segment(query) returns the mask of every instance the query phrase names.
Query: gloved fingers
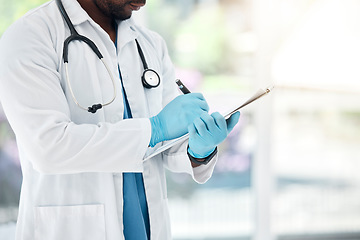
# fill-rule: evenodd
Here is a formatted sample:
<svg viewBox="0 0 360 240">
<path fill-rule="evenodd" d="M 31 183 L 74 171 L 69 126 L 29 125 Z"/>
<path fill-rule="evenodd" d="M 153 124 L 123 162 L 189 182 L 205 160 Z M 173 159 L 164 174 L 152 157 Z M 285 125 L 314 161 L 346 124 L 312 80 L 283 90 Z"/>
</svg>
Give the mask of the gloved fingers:
<svg viewBox="0 0 360 240">
<path fill-rule="evenodd" d="M 195 119 L 200 118 L 201 115 L 205 113 L 207 113 L 203 110 L 195 107 L 191 107 L 191 108 L 186 111 L 185 111 L 183 116 L 186 117 L 182 120 L 187 123 L 186 125 L 192 124 L 193 123 Z"/>
<path fill-rule="evenodd" d="M 197 105 L 198 106 L 203 110 L 207 112 L 209 111 L 209 106 L 207 102 L 203 96 L 202 94 L 198 93 L 192 93 L 194 94 L 193 96 L 194 98 L 192 103 Z"/>
<path fill-rule="evenodd" d="M 209 113 L 205 113 L 200 116 L 200 117 L 202 121 L 203 121 L 206 126 L 208 132 L 212 134 L 217 134 L 215 133 L 219 130 L 217 125 L 213 116 L 208 114 Z"/>
<path fill-rule="evenodd" d="M 236 112 L 233 114 L 226 120 L 228 133 L 232 131 L 232 130 L 238 122 L 240 117 L 240 112 Z"/>
<path fill-rule="evenodd" d="M 188 93 L 190 94 L 186 94 L 182 96 L 192 96 L 197 98 L 201 100 L 205 100 L 205 98 L 202 93 Z"/>
<path fill-rule="evenodd" d="M 201 136 L 206 136 L 208 132 L 208 130 L 205 122 L 199 117 L 200 118 L 196 118 L 193 123 L 194 126 L 198 135 Z"/>
<path fill-rule="evenodd" d="M 209 107 L 208 103 L 205 101 L 203 100 L 198 104 L 201 109 L 206 112 L 208 112 L 210 108 Z"/>
<path fill-rule="evenodd" d="M 205 99 L 201 93 L 189 93 L 191 94 L 181 95 L 177 97 L 181 108 L 185 109 L 189 109 L 198 108 L 204 111 L 208 112 L 209 108 L 208 104 Z"/>
<path fill-rule="evenodd" d="M 215 112 L 211 114 L 214 119 L 215 123 L 220 131 L 224 131 L 222 130 L 227 129 L 227 126 L 225 118 L 218 112 Z"/>
<path fill-rule="evenodd" d="M 209 111 L 209 107 L 206 101 L 204 101 L 197 99 L 193 99 L 192 101 L 187 103 L 189 105 L 185 106 L 190 110 L 194 110 L 198 111 L 202 113 L 204 112 L 208 112 Z"/>
<path fill-rule="evenodd" d="M 205 136 L 205 137 L 198 132 L 198 130 L 202 128 L 201 132 L 204 129 L 206 129 L 205 124 L 203 122 L 200 118 L 197 118 L 196 121 L 188 126 L 188 130 L 190 138 L 189 139 L 189 146 L 188 151 L 191 156 L 198 158 L 203 158 L 207 156 L 213 152 L 214 148 L 211 143 L 210 145 Z M 204 131 L 208 134 L 207 130 Z"/>
<path fill-rule="evenodd" d="M 196 129 L 193 123 L 188 126 L 188 130 L 190 138 L 192 138 L 192 137 L 197 135 L 198 134 Z"/>
</svg>

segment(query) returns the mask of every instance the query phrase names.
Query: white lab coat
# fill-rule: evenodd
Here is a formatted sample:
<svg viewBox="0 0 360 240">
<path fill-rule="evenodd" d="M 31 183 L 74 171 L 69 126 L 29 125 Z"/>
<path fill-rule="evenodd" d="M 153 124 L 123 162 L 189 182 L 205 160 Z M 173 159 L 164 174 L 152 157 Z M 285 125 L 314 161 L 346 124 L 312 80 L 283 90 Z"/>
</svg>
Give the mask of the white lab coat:
<svg viewBox="0 0 360 240">
<path fill-rule="evenodd" d="M 146 161 L 141 160 L 148 149 L 151 132 L 149 117 L 156 115 L 166 104 L 179 94 L 175 82 L 174 71 L 164 41 L 155 33 L 135 25 L 132 19 L 119 23 L 117 50 L 107 34 L 87 14 L 80 6 L 76 0 L 63 0 L 63 4 L 78 32 L 88 37 L 96 43 L 110 67 L 116 81 L 117 97 L 113 103 L 94 114 L 89 113 L 77 107 L 71 96 L 66 81 L 62 55 L 63 43 L 70 33 L 54 1 L 49 2 L 30 12 L 10 27 L 0 40 L 0 99 L 5 112 L 17 138 L 23 175 L 16 239 L 27 240 L 76 240 L 80 239 L 93 240 L 124 240 L 122 218 L 123 199 L 122 192 L 122 172 L 143 172 L 151 226 L 151 239 L 171 239 L 164 168 L 168 168 L 172 171 L 189 173 L 197 182 L 202 183 L 208 180 L 212 173 L 216 159 L 206 166 L 201 166 L 193 169 L 186 154 L 186 143 L 181 146 L 174 147 L 165 153 Z M 113 86 L 107 72 L 100 61 L 84 42 L 72 42 L 69 51 L 69 74 L 72 88 L 78 101 L 84 106 L 106 102 L 113 97 Z M 143 67 L 136 47 L 135 38 L 139 41 L 149 66 L 158 72 L 162 80 L 161 85 L 154 89 L 145 89 L 141 82 Z M 122 120 L 124 108 L 118 66 L 120 67 L 128 99 L 134 119 Z"/>
</svg>

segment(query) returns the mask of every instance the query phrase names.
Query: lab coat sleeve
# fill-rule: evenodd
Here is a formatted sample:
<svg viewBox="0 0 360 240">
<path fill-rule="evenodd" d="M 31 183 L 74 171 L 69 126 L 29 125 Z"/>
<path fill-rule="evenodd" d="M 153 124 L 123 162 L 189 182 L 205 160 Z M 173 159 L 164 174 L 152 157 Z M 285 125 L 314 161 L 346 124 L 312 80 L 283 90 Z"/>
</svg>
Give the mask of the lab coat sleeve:
<svg viewBox="0 0 360 240">
<path fill-rule="evenodd" d="M 166 166 L 170 171 L 174 172 L 183 173 L 187 173 L 191 175 L 195 182 L 202 184 L 209 180 L 212 175 L 215 166 L 219 155 L 215 155 L 213 159 L 206 165 L 201 165 L 197 167 L 193 168 L 187 154 L 188 141 L 184 142 L 184 143 L 174 146 L 168 150 L 163 153 L 163 157 L 165 160 Z"/>
<path fill-rule="evenodd" d="M 174 172 L 181 172 L 190 174 L 194 180 L 198 183 L 205 183 L 211 176 L 213 172 L 217 159 L 217 155 L 210 163 L 193 168 L 189 159 L 187 155 L 187 150 L 188 140 L 186 142 L 173 147 L 163 153 L 163 158 L 165 167 Z M 175 82 L 175 77 L 174 68 L 169 56 L 165 42 L 161 39 L 161 44 L 162 54 L 161 56 L 163 64 L 163 70 L 162 72 L 164 81 L 163 102 L 163 106 L 166 106 L 173 99 L 180 94 L 177 86 Z"/>
<path fill-rule="evenodd" d="M 150 141 L 151 131 L 150 123 L 147 118 L 126 120 L 113 124 L 103 122 L 96 124 L 76 124 L 70 120 L 70 110 L 60 83 L 58 69 L 61 59 L 55 50 L 52 32 L 43 20 L 27 21 L 23 18 L 13 25 L 3 36 L 0 42 L 0 99 L 8 119 L 16 135 L 18 144 L 35 170 L 47 174 L 63 174 L 85 172 L 139 172 L 143 171 L 142 159 Z"/>
</svg>

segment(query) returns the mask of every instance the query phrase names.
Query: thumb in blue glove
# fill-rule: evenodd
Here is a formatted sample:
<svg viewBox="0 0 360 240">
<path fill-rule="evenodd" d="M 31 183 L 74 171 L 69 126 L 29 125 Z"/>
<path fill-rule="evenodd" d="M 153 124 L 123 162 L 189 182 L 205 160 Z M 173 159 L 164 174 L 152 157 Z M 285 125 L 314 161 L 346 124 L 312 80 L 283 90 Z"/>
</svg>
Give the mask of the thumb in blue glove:
<svg viewBox="0 0 360 240">
<path fill-rule="evenodd" d="M 198 118 L 194 120 L 193 124 L 189 125 L 188 129 L 189 133 L 189 146 L 188 151 L 190 155 L 196 158 L 205 158 L 211 154 L 215 150 L 216 146 L 226 139 L 228 135 L 232 130 L 239 120 L 240 112 L 233 113 L 230 118 L 226 120 L 220 113 L 216 112 L 210 115 L 206 113 L 203 114 Z"/>
</svg>

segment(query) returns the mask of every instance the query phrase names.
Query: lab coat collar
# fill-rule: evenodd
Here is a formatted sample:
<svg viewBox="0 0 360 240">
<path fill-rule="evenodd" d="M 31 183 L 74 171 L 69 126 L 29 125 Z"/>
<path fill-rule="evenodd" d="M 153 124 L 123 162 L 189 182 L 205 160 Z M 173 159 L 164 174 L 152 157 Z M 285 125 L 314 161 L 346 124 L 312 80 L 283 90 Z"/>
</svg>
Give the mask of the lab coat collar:
<svg viewBox="0 0 360 240">
<path fill-rule="evenodd" d="M 132 18 L 130 18 L 130 19 L 122 21 L 118 20 L 117 23 L 118 27 L 117 42 L 118 46 L 117 44 L 118 49 L 120 49 L 126 44 L 134 40 L 138 37 L 138 33 L 136 30 L 134 22 Z M 90 23 L 98 25 L 93 21 L 87 13 L 81 6 L 78 2 L 77 0 L 62 0 L 64 7 L 70 18 L 74 26 L 79 25 L 85 21 L 89 21 Z"/>
<path fill-rule="evenodd" d="M 81 6 L 78 2 L 77 0 L 62 0 L 62 2 L 66 11 L 74 26 L 77 25 L 78 25 L 90 19 L 90 17 L 86 12 Z"/>
<path fill-rule="evenodd" d="M 136 30 L 135 25 L 133 22 L 132 18 L 129 19 L 124 21 L 117 21 L 118 28 L 117 31 L 117 47 L 118 51 L 129 42 L 133 41 L 137 38 L 139 34 Z"/>
</svg>

